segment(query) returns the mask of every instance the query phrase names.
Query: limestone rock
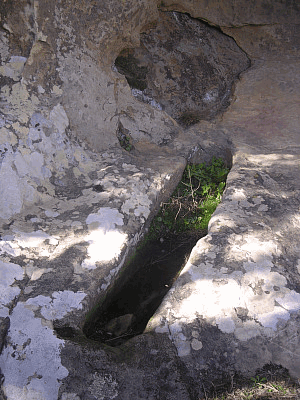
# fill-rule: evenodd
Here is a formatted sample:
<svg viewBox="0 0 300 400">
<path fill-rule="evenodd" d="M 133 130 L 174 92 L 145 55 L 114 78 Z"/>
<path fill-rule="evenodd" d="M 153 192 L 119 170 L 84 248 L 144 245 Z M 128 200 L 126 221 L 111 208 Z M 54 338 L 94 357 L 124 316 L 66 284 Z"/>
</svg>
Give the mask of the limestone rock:
<svg viewBox="0 0 300 400">
<path fill-rule="evenodd" d="M 0 37 L 1 57 L 1 61 L 7 61 L 12 56 L 19 56 L 28 57 L 35 38 L 34 13 L 34 7 L 25 0 L 21 0 L 13 5 L 3 1 L 0 7 Z M 6 48 L 5 53 L 1 52 Z"/>
<path fill-rule="evenodd" d="M 276 24 L 281 23 L 288 24 L 299 23 L 300 19 L 299 4 L 297 0 L 292 1 L 268 0 L 237 1 L 225 2 L 221 0 L 215 0 L 207 2 L 206 0 L 179 0 L 175 2 L 172 0 L 162 0 L 159 4 L 161 9 L 165 11 L 170 10 L 175 11 L 186 12 L 196 18 L 200 18 L 208 22 L 213 25 L 222 26 L 232 26 L 255 25 Z"/>
<path fill-rule="evenodd" d="M 108 2 L 71 0 L 51 2 L 47 0 L 25 1 L 9 0 L 0 3 L 0 229 L 0 340 L 1 396 L 9 400 L 39 400 L 92 399 L 141 400 L 145 399 L 187 400 L 205 397 L 204 387 L 238 373 L 249 375 L 266 363 L 282 364 L 297 379 L 300 373 L 299 344 L 300 295 L 299 290 L 300 256 L 299 247 L 300 209 L 299 162 L 299 6 L 297 1 L 176 1 L 163 0 L 169 11 L 183 11 L 218 26 L 236 39 L 237 43 L 254 58 L 252 65 L 240 75 L 234 91 L 234 100 L 221 116 L 184 129 L 148 95 L 141 100 L 134 97 L 124 76 L 117 72 L 113 63 L 123 49 L 141 49 L 140 32 L 149 32 L 149 43 L 158 17 L 157 4 L 150 0 L 113 0 Z M 222 201 L 211 221 L 208 235 L 196 245 L 186 266 L 149 324 L 147 332 L 114 349 L 86 338 L 82 330 L 86 317 L 109 292 L 144 233 L 155 211 L 176 187 L 187 160 L 208 161 L 215 151 L 232 159 L 232 167 Z M 134 140 L 134 150 L 128 152 L 120 146 L 117 135 L 120 128 Z M 184 26 L 187 16 L 164 14 L 165 23 L 176 35 L 178 18 Z M 178 45 L 195 55 L 194 37 L 187 27 L 188 41 L 181 36 Z M 220 52 L 228 42 L 231 61 L 237 47 L 219 32 L 211 35 L 220 38 Z M 215 56 L 213 41 L 208 40 L 206 49 Z M 212 66 L 217 70 L 223 58 L 216 57 Z M 247 24 L 268 24 L 256 28 Z M 194 20 L 191 25 L 204 26 Z M 211 77 L 207 70 L 202 77 Z M 234 76 L 240 72 L 234 66 Z"/>
<path fill-rule="evenodd" d="M 246 55 L 235 43 L 232 39 L 199 21 L 190 18 L 187 14 L 174 13 L 161 13 L 157 23 L 141 34 L 141 46 L 133 50 L 124 51 L 118 59 L 117 68 L 124 73 L 131 87 L 142 90 L 141 99 L 147 102 L 152 99 L 169 115 L 187 125 L 197 122 L 201 119 L 210 119 L 228 106 L 233 83 L 240 73 L 249 66 L 249 61 Z M 143 77 L 139 79 L 139 72 L 142 68 Z"/>
<path fill-rule="evenodd" d="M 282 56 L 288 59 L 296 57 L 299 52 L 300 40 L 300 23 L 296 24 L 282 24 L 258 26 L 245 26 L 236 28 L 234 27 L 222 27 L 222 31 L 228 35 L 233 37 L 236 42 L 247 54 L 252 60 L 259 59 L 268 59 L 281 60 Z M 284 56 L 282 53 L 282 48 L 284 45 Z"/>
</svg>

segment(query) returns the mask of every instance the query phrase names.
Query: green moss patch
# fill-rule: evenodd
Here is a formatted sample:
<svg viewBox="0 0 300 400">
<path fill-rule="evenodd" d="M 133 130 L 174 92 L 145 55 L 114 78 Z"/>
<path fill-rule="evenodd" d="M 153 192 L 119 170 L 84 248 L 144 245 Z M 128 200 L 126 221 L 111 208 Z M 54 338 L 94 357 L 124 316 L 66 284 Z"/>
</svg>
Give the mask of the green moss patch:
<svg viewBox="0 0 300 400">
<path fill-rule="evenodd" d="M 173 234 L 177 235 L 184 232 L 191 234 L 200 230 L 207 231 L 208 224 L 211 217 L 221 199 L 225 186 L 226 179 L 229 171 L 223 160 L 214 157 L 209 165 L 201 164 L 187 165 L 180 182 L 168 202 L 162 204 L 159 212 L 153 220 L 149 230 L 149 239 L 153 240 Z"/>
</svg>

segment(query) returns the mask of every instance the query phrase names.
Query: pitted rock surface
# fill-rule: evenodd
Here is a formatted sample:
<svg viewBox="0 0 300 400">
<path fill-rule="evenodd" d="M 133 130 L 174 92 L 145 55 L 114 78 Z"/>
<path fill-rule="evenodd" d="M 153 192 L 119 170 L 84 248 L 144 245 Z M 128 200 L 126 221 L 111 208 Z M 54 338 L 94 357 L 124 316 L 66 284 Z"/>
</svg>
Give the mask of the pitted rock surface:
<svg viewBox="0 0 300 400">
<path fill-rule="evenodd" d="M 41 0 L 33 2 L 16 1 L 0 4 L 0 85 L 0 227 L 0 341 L 1 397 L 6 400 L 199 399 L 212 383 L 239 373 L 249 376 L 266 363 L 282 364 L 296 380 L 300 377 L 299 329 L 300 307 L 300 255 L 298 234 L 300 224 L 299 137 L 299 11 L 297 2 L 248 2 L 245 10 L 231 1 L 229 8 L 217 1 L 204 6 L 202 1 L 179 2 L 173 6 L 166 0 L 163 6 L 169 11 L 183 11 L 216 25 L 233 37 L 251 59 L 252 66 L 241 75 L 234 89 L 234 101 L 222 115 L 210 122 L 201 121 L 188 129 L 179 126 L 168 113 L 136 99 L 124 77 L 115 70 L 114 61 L 123 49 L 140 47 L 140 34 L 158 19 L 157 4 L 148 0 L 112 1 L 108 3 L 69 1 L 51 3 Z M 178 183 L 187 161 L 200 162 L 209 161 L 213 155 L 232 158 L 232 167 L 222 201 L 211 219 L 208 235 L 197 243 L 184 269 L 143 333 L 115 349 L 87 339 L 82 330 L 86 318 L 124 271 L 125 263 L 144 234 L 161 201 L 165 201 Z M 123 128 L 135 146 L 130 153 L 120 147 L 117 134 Z"/>
<path fill-rule="evenodd" d="M 160 13 L 158 23 L 141 34 L 141 46 L 133 50 L 123 51 L 119 61 L 116 65 L 120 72 L 131 75 L 127 79 L 130 85 L 134 88 L 133 92 L 135 96 L 145 102 L 154 101 L 156 105 L 183 124 L 189 125 L 203 119 L 209 120 L 229 105 L 234 81 L 240 73 L 249 67 L 250 62 L 246 55 L 230 37 L 224 35 L 216 29 L 209 26 L 184 14 L 174 13 Z M 139 82 L 135 81 L 132 76 L 133 61 L 142 71 Z"/>
</svg>

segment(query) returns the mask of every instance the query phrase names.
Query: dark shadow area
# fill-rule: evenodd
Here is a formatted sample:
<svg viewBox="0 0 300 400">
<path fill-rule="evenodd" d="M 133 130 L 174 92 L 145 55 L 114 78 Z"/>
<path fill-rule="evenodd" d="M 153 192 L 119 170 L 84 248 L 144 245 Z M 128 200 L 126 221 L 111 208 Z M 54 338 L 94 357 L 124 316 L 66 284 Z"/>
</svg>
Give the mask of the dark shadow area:
<svg viewBox="0 0 300 400">
<path fill-rule="evenodd" d="M 169 290 L 185 263 L 192 249 L 198 240 L 205 235 L 207 231 L 200 231 L 192 234 L 183 233 L 179 235 L 173 235 L 153 241 L 147 241 L 136 251 L 131 262 L 127 264 L 123 272 L 108 295 L 91 318 L 87 322 L 84 327 L 84 332 L 88 338 L 105 343 L 111 346 L 116 346 L 120 345 L 130 338 L 143 332 L 149 320 L 161 303 L 163 298 Z"/>
</svg>

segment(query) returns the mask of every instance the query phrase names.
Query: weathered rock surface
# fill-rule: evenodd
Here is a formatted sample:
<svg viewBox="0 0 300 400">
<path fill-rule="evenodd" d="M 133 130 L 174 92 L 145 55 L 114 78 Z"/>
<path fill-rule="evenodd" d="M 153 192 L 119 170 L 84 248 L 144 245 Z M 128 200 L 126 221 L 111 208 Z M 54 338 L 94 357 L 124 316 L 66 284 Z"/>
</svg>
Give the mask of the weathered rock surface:
<svg viewBox="0 0 300 400">
<path fill-rule="evenodd" d="M 246 25 L 257 25 L 288 24 L 299 23 L 300 13 L 299 4 L 297 0 L 287 1 L 275 0 L 257 1 L 253 0 L 246 2 L 234 0 L 230 2 L 224 2 L 221 0 L 206 1 L 208 0 L 190 0 L 184 1 L 162 0 L 159 4 L 160 9 L 167 10 L 185 12 L 196 18 L 200 18 L 208 22 L 213 25 L 220 26 L 231 26 L 236 27 Z"/>
<path fill-rule="evenodd" d="M 250 62 L 246 55 L 231 38 L 197 20 L 191 18 L 187 15 L 173 12 L 174 13 L 160 13 L 157 24 L 141 34 L 141 46 L 131 51 L 123 51 L 122 56 L 117 59 L 117 69 L 128 76 L 127 80 L 132 87 L 139 90 L 134 91 L 136 96 L 147 102 L 151 99 L 168 114 L 185 125 L 189 125 L 203 119 L 210 119 L 228 106 L 234 82 L 240 73 L 249 67 Z M 136 69 L 140 70 L 140 77 L 138 81 L 132 76 L 132 72 L 137 73 Z"/>
<path fill-rule="evenodd" d="M 140 46 L 139 33 L 158 18 L 156 3 L 144 0 L 98 2 L 60 1 L 53 3 L 41 0 L 35 2 L 15 1 L 1 3 L 0 54 L 1 113 L 0 120 L 0 340 L 1 396 L 6 400 L 179 399 L 198 399 L 214 380 L 225 379 L 235 372 L 249 375 L 268 362 L 283 365 L 296 380 L 300 375 L 299 335 L 300 295 L 299 211 L 300 207 L 299 164 L 300 137 L 299 132 L 299 13 L 297 2 L 259 2 L 235 3 L 191 1 L 171 5 L 165 1 L 168 10 L 188 12 L 225 29 L 252 58 L 252 67 L 243 73 L 235 88 L 234 101 L 224 114 L 211 122 L 203 122 L 184 130 L 165 112 L 140 101 L 133 96 L 124 76 L 115 71 L 113 64 L 122 49 Z M 211 220 L 208 236 L 199 241 L 181 275 L 148 325 L 147 332 L 114 349 L 89 340 L 81 333 L 86 316 L 106 293 L 144 232 L 160 201 L 166 199 L 178 182 L 187 160 L 208 161 L 214 155 L 233 156 L 233 165 L 222 202 Z M 127 152 L 120 147 L 117 134 L 121 128 L 133 140 L 134 150 Z M 268 24 L 256 29 L 244 24 Z"/>
<path fill-rule="evenodd" d="M 228 35 L 234 38 L 237 44 L 243 48 L 243 49 L 251 59 L 259 59 L 278 60 L 282 61 L 282 55 L 288 64 L 288 59 L 295 57 L 299 54 L 300 38 L 300 23 L 297 24 L 285 24 L 287 25 L 280 24 L 257 26 L 245 26 L 236 28 L 234 27 L 222 27 L 222 31 Z M 284 47 L 284 56 L 282 53 L 282 47 Z"/>
</svg>

